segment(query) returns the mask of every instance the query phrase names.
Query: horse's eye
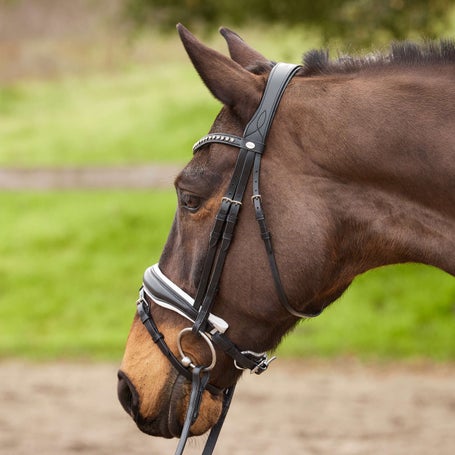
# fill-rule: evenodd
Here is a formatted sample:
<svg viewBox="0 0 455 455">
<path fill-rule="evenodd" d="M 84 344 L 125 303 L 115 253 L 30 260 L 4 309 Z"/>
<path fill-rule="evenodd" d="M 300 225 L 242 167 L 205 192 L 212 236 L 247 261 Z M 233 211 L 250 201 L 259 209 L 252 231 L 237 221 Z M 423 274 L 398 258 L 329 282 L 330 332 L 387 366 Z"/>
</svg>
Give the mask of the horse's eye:
<svg viewBox="0 0 455 455">
<path fill-rule="evenodd" d="M 201 204 L 202 199 L 199 197 L 189 193 L 182 193 L 180 196 L 180 202 L 182 207 L 192 212 L 196 212 L 199 208 Z"/>
</svg>

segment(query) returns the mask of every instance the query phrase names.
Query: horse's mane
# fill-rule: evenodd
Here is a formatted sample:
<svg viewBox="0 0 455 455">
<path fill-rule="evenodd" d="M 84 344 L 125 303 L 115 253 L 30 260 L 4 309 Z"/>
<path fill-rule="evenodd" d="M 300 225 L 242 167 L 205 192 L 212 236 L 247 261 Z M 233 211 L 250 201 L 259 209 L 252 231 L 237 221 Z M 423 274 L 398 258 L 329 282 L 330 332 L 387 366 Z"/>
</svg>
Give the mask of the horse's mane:
<svg viewBox="0 0 455 455">
<path fill-rule="evenodd" d="M 421 44 L 417 44 L 412 42 L 395 42 L 391 44 L 389 53 L 374 52 L 361 57 L 345 55 L 341 55 L 337 59 L 331 60 L 327 49 L 312 50 L 303 54 L 302 64 L 302 68 L 298 73 L 299 76 L 308 77 L 319 75 L 348 74 L 368 69 L 378 69 L 395 66 L 405 66 L 410 67 L 437 64 L 455 64 L 455 40 L 449 39 L 437 41 L 427 41 Z M 260 63 L 247 68 L 250 71 L 259 75 L 268 73 L 275 62 L 268 63 Z"/>
<path fill-rule="evenodd" d="M 341 56 L 334 60 L 330 60 L 328 50 L 313 50 L 304 54 L 303 59 L 303 67 L 299 74 L 305 77 L 317 75 L 343 74 L 352 73 L 371 68 L 374 69 L 392 66 L 417 66 L 436 64 L 455 64 L 455 40 L 441 40 L 439 41 L 429 41 L 422 44 L 418 44 L 410 42 L 402 42 L 392 43 L 389 54 L 375 53 L 369 54 L 363 57 Z"/>
</svg>

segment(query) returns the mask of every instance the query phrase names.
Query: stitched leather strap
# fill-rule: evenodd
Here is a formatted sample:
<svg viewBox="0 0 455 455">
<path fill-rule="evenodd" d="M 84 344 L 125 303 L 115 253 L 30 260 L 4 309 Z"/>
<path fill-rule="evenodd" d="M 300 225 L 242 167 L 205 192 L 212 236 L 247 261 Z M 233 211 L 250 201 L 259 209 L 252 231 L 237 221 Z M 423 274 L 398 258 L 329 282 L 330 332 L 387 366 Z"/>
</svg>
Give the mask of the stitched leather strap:
<svg viewBox="0 0 455 455">
<path fill-rule="evenodd" d="M 192 388 L 189 403 L 185 420 L 177 448 L 176 447 L 175 455 L 182 455 L 183 452 L 188 439 L 191 425 L 196 421 L 198 415 L 203 392 L 207 384 L 209 377 L 209 372 L 204 372 L 202 367 L 194 367 L 192 373 Z"/>
<path fill-rule="evenodd" d="M 265 216 L 262 205 L 262 198 L 259 191 L 260 185 L 260 172 L 261 158 L 258 154 L 255 159 L 253 174 L 253 193 L 252 200 L 255 212 L 256 219 L 258 223 L 262 240 L 263 240 L 276 291 L 279 298 L 280 302 L 290 314 L 299 318 L 313 318 L 318 316 L 322 311 L 312 314 L 301 312 L 293 308 L 289 302 L 281 280 L 272 244 L 272 237 L 266 223 Z"/>
<path fill-rule="evenodd" d="M 300 67 L 295 65 L 280 63 L 275 65 L 271 72 L 259 106 L 252 118 L 247 125 L 244 131 L 243 141 L 232 178 L 216 218 L 215 225 L 210 236 L 210 244 L 203 269 L 195 300 L 195 307 L 199 313 L 193 327 L 194 332 L 206 330 L 208 316 L 215 299 L 228 250 L 233 237 L 234 230 L 246 188 L 255 160 L 259 160 L 264 150 L 266 139 L 283 93 L 289 82 Z M 211 139 L 209 134 L 195 145 L 194 151 L 198 150 L 204 145 L 211 142 L 220 142 L 219 137 L 230 137 L 224 143 L 238 147 L 240 142 L 239 138 L 229 135 L 214 133 L 215 139 Z"/>
<path fill-rule="evenodd" d="M 266 140 L 268 134 L 276 112 L 284 92 L 291 79 L 300 68 L 300 66 L 286 63 L 278 63 L 273 68 L 271 72 L 259 106 L 252 118 L 245 129 L 244 134 L 245 141 L 254 143 L 257 146 L 252 150 L 258 153 L 263 153 Z"/>
</svg>

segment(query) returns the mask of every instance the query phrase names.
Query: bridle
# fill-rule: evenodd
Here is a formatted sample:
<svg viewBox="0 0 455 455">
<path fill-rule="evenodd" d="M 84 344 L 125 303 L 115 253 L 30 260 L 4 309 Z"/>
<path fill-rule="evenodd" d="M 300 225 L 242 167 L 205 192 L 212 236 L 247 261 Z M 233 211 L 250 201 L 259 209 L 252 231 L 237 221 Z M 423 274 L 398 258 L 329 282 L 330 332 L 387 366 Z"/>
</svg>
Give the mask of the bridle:
<svg viewBox="0 0 455 455">
<path fill-rule="evenodd" d="M 228 329 L 227 322 L 210 312 L 213 307 L 226 257 L 229 249 L 246 189 L 251 173 L 253 174 L 253 193 L 251 197 L 260 231 L 266 250 L 277 294 L 281 303 L 287 311 L 297 318 L 315 317 L 319 314 L 305 314 L 294 309 L 289 303 L 281 281 L 272 245 L 271 236 L 266 224 L 259 187 L 261 159 L 265 149 L 266 139 L 282 96 L 288 84 L 301 66 L 282 63 L 278 63 L 272 69 L 259 106 L 244 130 L 243 137 L 222 133 L 210 133 L 198 141 L 193 148 L 194 154 L 209 143 L 218 143 L 232 146 L 239 149 L 237 161 L 227 190 L 222 200 L 209 239 L 209 245 L 196 295 L 194 299 L 162 273 L 157 263 L 145 271 L 137 305 L 139 316 L 155 343 L 179 373 L 191 381 L 192 386 L 189 404 L 179 443 L 175 455 L 182 455 L 192 425 L 197 418 L 204 389 L 215 395 L 223 394 L 223 405 L 221 415 L 211 431 L 203 451 L 202 455 L 210 455 L 213 451 L 232 398 L 235 386 L 221 390 L 209 383 L 210 372 L 216 364 L 216 352 L 214 346 L 223 351 L 233 359 L 236 368 L 243 370 L 248 369 L 257 374 L 264 372 L 275 357 L 269 358 L 266 353 L 257 353 L 240 349 L 224 334 Z M 177 342 L 180 359 L 169 348 L 151 316 L 150 302 L 176 312 L 191 322 L 193 327 L 181 330 Z M 209 348 L 212 358 L 209 365 L 195 365 L 182 349 L 182 339 L 189 331 L 202 338 Z"/>
</svg>

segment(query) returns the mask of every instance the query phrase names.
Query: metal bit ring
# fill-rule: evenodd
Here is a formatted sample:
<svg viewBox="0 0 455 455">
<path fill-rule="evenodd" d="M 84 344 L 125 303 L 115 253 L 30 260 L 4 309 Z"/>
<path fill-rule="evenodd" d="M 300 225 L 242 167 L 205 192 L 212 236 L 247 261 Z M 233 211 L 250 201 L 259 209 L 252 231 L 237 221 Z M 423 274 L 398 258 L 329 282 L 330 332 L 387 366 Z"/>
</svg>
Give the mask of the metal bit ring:
<svg viewBox="0 0 455 455">
<path fill-rule="evenodd" d="M 178 336 L 177 343 L 178 350 L 181 357 L 181 361 L 184 367 L 189 367 L 192 369 L 196 368 L 196 365 L 191 361 L 190 357 L 185 354 L 181 345 L 181 341 L 184 335 L 189 332 L 192 332 L 192 328 L 188 327 L 181 330 Z M 216 363 L 216 354 L 215 349 L 211 340 L 204 332 L 197 332 L 207 344 L 210 350 L 211 355 L 212 359 L 211 363 L 207 366 L 203 367 L 203 371 L 209 371 L 213 369 Z"/>
</svg>

